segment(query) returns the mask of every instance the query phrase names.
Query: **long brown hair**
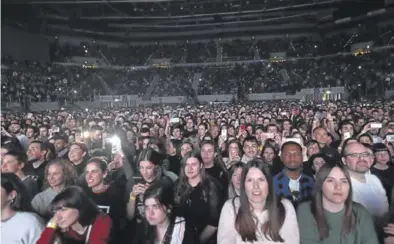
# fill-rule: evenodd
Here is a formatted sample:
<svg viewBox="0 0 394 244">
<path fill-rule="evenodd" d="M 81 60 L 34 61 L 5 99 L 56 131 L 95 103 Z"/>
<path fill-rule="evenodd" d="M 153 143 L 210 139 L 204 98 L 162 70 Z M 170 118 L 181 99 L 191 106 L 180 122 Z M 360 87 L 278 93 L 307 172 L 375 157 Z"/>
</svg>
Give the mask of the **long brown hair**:
<svg viewBox="0 0 394 244">
<path fill-rule="evenodd" d="M 316 176 L 315 189 L 315 194 L 312 200 L 311 209 L 312 215 L 314 216 L 318 229 L 321 241 L 328 237 L 329 231 L 324 213 L 323 200 L 323 185 L 326 179 L 332 170 L 332 169 L 336 167 L 340 169 L 344 174 L 349 184 L 349 193 L 347 198 L 345 201 L 345 212 L 343 218 L 342 227 L 342 234 L 346 235 L 350 233 L 354 228 L 354 219 L 352 209 L 352 189 L 350 176 L 347 170 L 343 164 L 335 163 L 325 163 L 320 169 Z"/>
<path fill-rule="evenodd" d="M 209 200 L 208 199 L 209 192 L 209 185 L 206 173 L 205 171 L 200 153 L 197 151 L 192 151 L 187 153 L 182 161 L 182 165 L 180 173 L 179 178 L 178 184 L 176 185 L 175 192 L 175 200 L 176 204 L 184 204 L 193 190 L 193 187 L 188 183 L 188 179 L 185 173 L 185 169 L 186 161 L 190 158 L 196 158 L 199 162 L 201 166 L 200 173 L 201 180 L 200 184 L 202 185 L 203 189 L 203 190 L 202 194 L 205 201 Z"/>
<path fill-rule="evenodd" d="M 286 213 L 284 206 L 277 197 L 274 190 L 272 177 L 270 171 L 269 166 L 265 164 L 262 160 L 255 159 L 248 162 L 242 172 L 241 189 L 239 198 L 240 200 L 240 206 L 235 221 L 235 227 L 244 242 L 258 241 L 256 233 L 258 220 L 254 214 L 245 190 L 245 181 L 248 173 L 251 168 L 258 168 L 264 175 L 268 184 L 268 195 L 265 203 L 264 210 L 267 210 L 268 215 L 268 219 L 262 226 L 262 231 L 267 239 L 270 239 L 275 242 L 284 242 L 283 238 L 280 235 L 280 229 L 283 225 Z"/>
</svg>

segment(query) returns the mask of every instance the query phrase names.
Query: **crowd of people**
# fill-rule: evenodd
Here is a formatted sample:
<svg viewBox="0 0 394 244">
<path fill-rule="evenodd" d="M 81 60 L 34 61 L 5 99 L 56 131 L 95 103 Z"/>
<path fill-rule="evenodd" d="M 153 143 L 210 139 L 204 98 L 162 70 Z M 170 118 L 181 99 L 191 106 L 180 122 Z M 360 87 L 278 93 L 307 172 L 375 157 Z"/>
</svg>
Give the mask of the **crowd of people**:
<svg viewBox="0 0 394 244">
<path fill-rule="evenodd" d="M 393 74 L 392 70 L 393 56 L 391 26 L 373 26 L 359 25 L 352 33 L 343 32 L 324 37 L 309 36 L 301 37 L 285 37 L 273 39 L 259 39 L 252 37 L 248 40 L 218 40 L 206 42 L 190 42 L 118 47 L 108 46 L 101 43 L 82 43 L 78 46 L 63 43 L 57 39 L 51 49 L 53 53 L 53 61 L 72 62 L 72 58 L 76 56 L 101 59 L 107 65 L 119 65 L 124 67 L 119 69 L 103 69 L 83 64 L 77 66 L 61 65 L 57 63 L 45 64 L 32 61 L 20 62 L 8 57 L 2 57 L 2 103 L 27 101 L 23 103 L 37 102 L 82 101 L 92 101 L 99 95 L 147 95 L 152 97 L 159 96 L 176 96 L 180 94 L 212 95 L 219 94 L 282 92 L 294 93 L 304 88 L 339 86 L 346 86 L 348 90 L 367 96 L 380 95 L 384 91 L 393 87 Z M 351 53 L 351 44 L 373 40 L 370 52 L 363 55 L 356 56 Z M 285 57 L 273 58 L 271 54 L 278 52 L 285 53 Z M 200 73 L 197 88 L 193 86 L 195 75 Z M 168 63 L 154 66 L 156 58 Z M 197 67 L 184 67 L 191 63 L 198 63 Z M 133 65 L 146 66 L 142 69 L 134 69 Z M 246 61 L 248 62 L 234 65 L 233 61 Z M 206 65 L 207 62 L 213 62 L 217 65 Z"/>
<path fill-rule="evenodd" d="M 240 104 L 216 104 L 193 107 L 153 107 L 113 110 L 75 111 L 49 111 L 37 113 L 4 113 L 1 118 L 1 243 L 88 243 L 93 244 L 116 243 L 173 244 L 188 243 L 282 243 L 295 244 L 330 243 L 357 244 L 394 243 L 394 179 L 394 131 L 393 106 L 392 102 L 348 103 L 339 101 L 335 103 L 306 104 L 290 102 L 275 102 Z"/>
<path fill-rule="evenodd" d="M 183 3 L 185 2 L 163 4 L 159 4 L 148 2 L 139 2 L 134 4 L 132 9 L 133 13 L 133 16 L 142 17 L 149 15 L 160 16 L 175 16 L 207 14 L 214 14 L 228 12 L 255 11 L 259 9 L 263 10 L 281 7 L 290 7 L 305 4 L 314 4 L 314 0 L 283 0 L 279 1 L 267 0 L 263 1 L 253 0 L 249 0 L 245 1 L 230 1 L 222 2 L 218 1 L 208 2 L 200 1 Z"/>
<path fill-rule="evenodd" d="M 379 95 L 393 88 L 393 70 L 392 66 L 394 57 L 392 49 L 386 49 L 381 51 L 373 52 L 361 56 L 347 55 L 341 55 L 319 59 L 310 59 L 288 60 L 284 62 L 259 62 L 248 64 L 236 64 L 211 67 L 183 67 L 153 68 L 145 70 L 112 70 L 90 69 L 79 67 L 68 67 L 56 65 L 47 66 L 33 62 L 23 63 L 10 61 L 9 69 L 3 70 L 2 75 L 2 98 L 3 103 L 12 102 L 17 102 L 24 98 L 32 102 L 57 101 L 65 99 L 77 101 L 93 100 L 98 95 L 104 95 L 145 94 L 152 83 L 157 78 L 156 82 L 152 87 L 150 96 L 176 96 L 193 92 L 199 95 L 228 94 L 236 94 L 239 90 L 246 93 L 294 92 L 306 88 L 344 86 L 351 90 L 359 87 L 363 96 Z M 196 73 L 201 73 L 196 92 L 193 88 Z"/>
</svg>

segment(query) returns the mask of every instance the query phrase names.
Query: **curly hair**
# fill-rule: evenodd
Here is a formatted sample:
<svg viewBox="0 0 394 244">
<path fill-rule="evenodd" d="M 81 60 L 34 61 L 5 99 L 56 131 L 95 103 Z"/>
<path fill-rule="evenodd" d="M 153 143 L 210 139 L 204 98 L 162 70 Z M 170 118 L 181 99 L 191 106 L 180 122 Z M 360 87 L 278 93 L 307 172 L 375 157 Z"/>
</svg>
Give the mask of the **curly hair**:
<svg viewBox="0 0 394 244">
<path fill-rule="evenodd" d="M 45 176 L 44 189 L 46 189 L 50 187 L 49 183 L 47 179 L 48 171 L 49 167 L 53 165 L 58 165 L 62 167 L 63 174 L 64 180 L 64 186 L 66 187 L 74 185 L 76 185 L 78 175 L 75 168 L 71 162 L 65 159 L 59 158 L 58 158 L 49 162 L 45 169 Z"/>
</svg>

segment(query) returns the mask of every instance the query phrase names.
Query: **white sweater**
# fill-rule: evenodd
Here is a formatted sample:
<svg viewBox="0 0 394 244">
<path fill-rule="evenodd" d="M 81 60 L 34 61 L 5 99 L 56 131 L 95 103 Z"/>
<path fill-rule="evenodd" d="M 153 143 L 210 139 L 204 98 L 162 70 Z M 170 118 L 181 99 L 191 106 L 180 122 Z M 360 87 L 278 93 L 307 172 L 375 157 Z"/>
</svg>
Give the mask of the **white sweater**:
<svg viewBox="0 0 394 244">
<path fill-rule="evenodd" d="M 217 238 L 218 241 L 217 244 L 252 244 L 249 242 L 243 242 L 241 237 L 237 231 L 235 227 L 235 222 L 236 214 L 232 203 L 233 199 L 229 199 L 224 205 L 222 209 L 219 224 Z M 295 210 L 291 202 L 286 199 L 284 199 L 281 201 L 284 206 L 286 213 L 285 219 L 283 224 L 280 230 L 280 235 L 284 241 L 282 244 L 299 244 L 300 242 L 298 224 Z M 261 230 L 262 226 L 266 221 L 268 216 L 268 211 L 264 210 L 262 213 L 254 213 L 258 219 L 258 229 Z M 252 242 L 256 244 L 259 243 L 270 244 L 279 243 L 267 239 L 261 231 L 257 234 L 258 242 Z M 237 212 L 240 205 L 239 197 L 235 201 L 235 206 Z"/>
<path fill-rule="evenodd" d="M 366 179 L 366 183 L 362 183 L 359 181 L 351 177 L 352 188 L 352 192 L 353 201 L 359 203 L 364 206 L 373 217 L 383 217 L 387 213 L 389 208 L 388 199 L 384 188 L 381 182 L 378 177 L 372 174 L 365 174 Z"/>
<path fill-rule="evenodd" d="M 26 212 L 17 212 L 13 217 L 6 221 L 1 223 L 1 243 L 8 244 L 36 244 L 44 228 L 44 224 L 40 218 L 34 214 Z"/>
</svg>

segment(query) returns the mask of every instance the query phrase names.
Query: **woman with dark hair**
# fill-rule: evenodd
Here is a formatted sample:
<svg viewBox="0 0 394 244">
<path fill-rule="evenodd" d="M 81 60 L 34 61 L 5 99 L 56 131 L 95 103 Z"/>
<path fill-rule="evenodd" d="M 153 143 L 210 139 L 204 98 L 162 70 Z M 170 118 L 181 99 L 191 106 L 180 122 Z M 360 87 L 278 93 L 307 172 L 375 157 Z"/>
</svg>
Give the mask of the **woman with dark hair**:
<svg viewBox="0 0 394 244">
<path fill-rule="evenodd" d="M 49 162 L 45 169 L 44 174 L 45 177 L 44 182 L 44 188 L 45 190 L 37 194 L 33 199 L 31 204 L 35 212 L 45 219 L 49 219 L 50 214 L 48 207 L 57 194 L 67 187 L 76 184 L 77 176 L 75 169 L 70 162 L 64 159 L 59 158 Z"/>
<path fill-rule="evenodd" d="M 305 202 L 300 205 L 297 212 L 300 232 L 300 244 L 311 244 L 320 243 L 329 244 L 333 243 L 350 244 L 360 244 L 364 243 L 373 244 L 379 244 L 372 218 L 365 208 L 361 205 L 352 201 L 352 189 L 350 177 L 348 172 L 344 165 L 339 164 L 326 164 L 321 167 L 316 177 L 315 192 L 312 202 Z"/>
<path fill-rule="evenodd" d="M 234 163 L 229 170 L 229 175 L 231 178 L 230 182 L 229 180 L 228 194 L 228 198 L 231 199 L 240 195 L 241 185 L 241 178 L 243 169 L 245 165 L 243 162 L 239 161 L 235 163 Z"/>
<path fill-rule="evenodd" d="M 266 142 L 263 147 L 261 153 L 261 157 L 264 162 L 265 163 L 269 165 L 270 165 L 270 170 L 272 175 L 275 175 L 279 173 L 283 170 L 284 166 L 278 155 L 278 151 L 275 146 L 271 145 L 270 143 Z"/>
<path fill-rule="evenodd" d="M 358 136 L 358 142 L 367 144 L 371 145 L 373 144 L 373 140 L 372 136 L 366 133 L 364 134 L 362 134 Z"/>
<path fill-rule="evenodd" d="M 18 243 L 35 244 L 37 241 L 44 227 L 43 223 L 39 217 L 32 213 L 30 213 L 31 209 L 30 201 L 25 188 L 21 180 L 14 173 L 2 173 L 1 176 L 1 243 Z"/>
<path fill-rule="evenodd" d="M 180 169 L 181 165 L 181 160 L 180 151 L 181 141 L 179 140 L 171 139 L 167 144 L 167 150 L 166 161 L 168 162 L 168 166 L 167 164 L 166 169 L 172 172 L 178 176 L 179 176 Z"/>
<path fill-rule="evenodd" d="M 279 200 L 275 194 L 270 171 L 268 165 L 259 160 L 251 160 L 246 165 L 242 174 L 240 196 L 229 200 L 225 203 L 221 213 L 218 231 L 218 244 L 237 243 L 279 243 L 283 242 L 287 244 L 299 244 L 299 236 L 297 220 L 294 208 L 291 202 L 286 199 Z"/>
<path fill-rule="evenodd" d="M 228 141 L 227 146 L 225 152 L 227 154 L 226 157 L 223 158 L 223 161 L 227 169 L 229 169 L 232 165 L 232 163 L 239 161 L 240 161 L 243 155 L 242 154 L 241 145 L 239 141 L 237 140 L 230 140 L 232 141 Z"/>
<path fill-rule="evenodd" d="M 163 171 L 161 167 L 161 162 L 164 156 L 162 155 L 151 148 L 148 148 L 141 151 L 137 160 L 137 164 L 139 171 L 137 176 L 132 177 L 127 183 L 126 189 L 126 193 L 128 196 L 127 211 L 127 215 L 128 219 L 133 220 L 135 225 L 133 233 L 140 233 L 144 229 L 142 225 L 144 217 L 144 205 L 143 200 L 144 194 L 147 188 L 152 184 L 158 181 L 173 188 L 173 183 L 171 179 L 163 174 Z"/>
<path fill-rule="evenodd" d="M 145 224 L 146 224 L 144 236 L 138 244 L 154 244 L 158 243 L 163 244 L 193 244 L 198 242 L 196 233 L 187 228 L 184 218 L 175 216 L 173 212 L 174 202 L 174 194 L 173 189 L 165 185 L 161 185 L 159 181 L 149 187 L 144 194 L 144 198 Z"/>
<path fill-rule="evenodd" d="M 42 233 L 40 238 L 36 244 L 51 244 L 55 243 L 80 244 L 86 243 L 89 244 L 107 244 L 109 239 L 111 227 L 111 218 L 105 213 L 101 211 L 96 205 L 85 193 L 81 188 L 75 186 L 66 188 L 53 199 L 50 208 L 52 210 L 53 216 Z"/>
<path fill-rule="evenodd" d="M 309 174 L 315 177 L 316 179 L 316 176 L 320 169 L 323 165 L 329 162 L 331 162 L 330 158 L 325 155 L 327 154 L 322 153 L 319 153 L 312 155 L 307 162 L 304 168 L 304 172 L 309 175 Z"/>
<path fill-rule="evenodd" d="M 111 243 L 123 243 L 123 228 L 126 224 L 126 202 L 124 197 L 125 193 L 125 187 L 110 180 L 109 173 L 107 167 L 107 163 L 104 158 L 95 157 L 88 160 L 85 169 L 85 177 L 87 186 L 86 193 L 100 209 L 102 211 L 106 213 L 111 217 L 113 225 Z"/>
<path fill-rule="evenodd" d="M 394 184 L 394 168 L 390 160 L 390 154 L 388 148 L 385 144 L 381 143 L 377 143 L 372 146 L 372 147 L 375 158 L 375 161 L 373 165 L 370 169 L 371 173 L 377 176 L 381 181 L 386 191 L 389 202 L 390 204 L 391 202 L 391 189 L 393 188 Z"/>
<path fill-rule="evenodd" d="M 214 178 L 205 173 L 205 171 L 202 159 L 199 153 L 194 151 L 187 154 L 183 161 L 179 181 L 175 189 L 175 194 L 176 214 L 179 216 L 183 216 L 188 224 L 197 232 L 201 243 L 216 243 L 216 234 L 221 208 L 223 206 L 224 198 L 223 190 L 219 182 Z"/>
</svg>

